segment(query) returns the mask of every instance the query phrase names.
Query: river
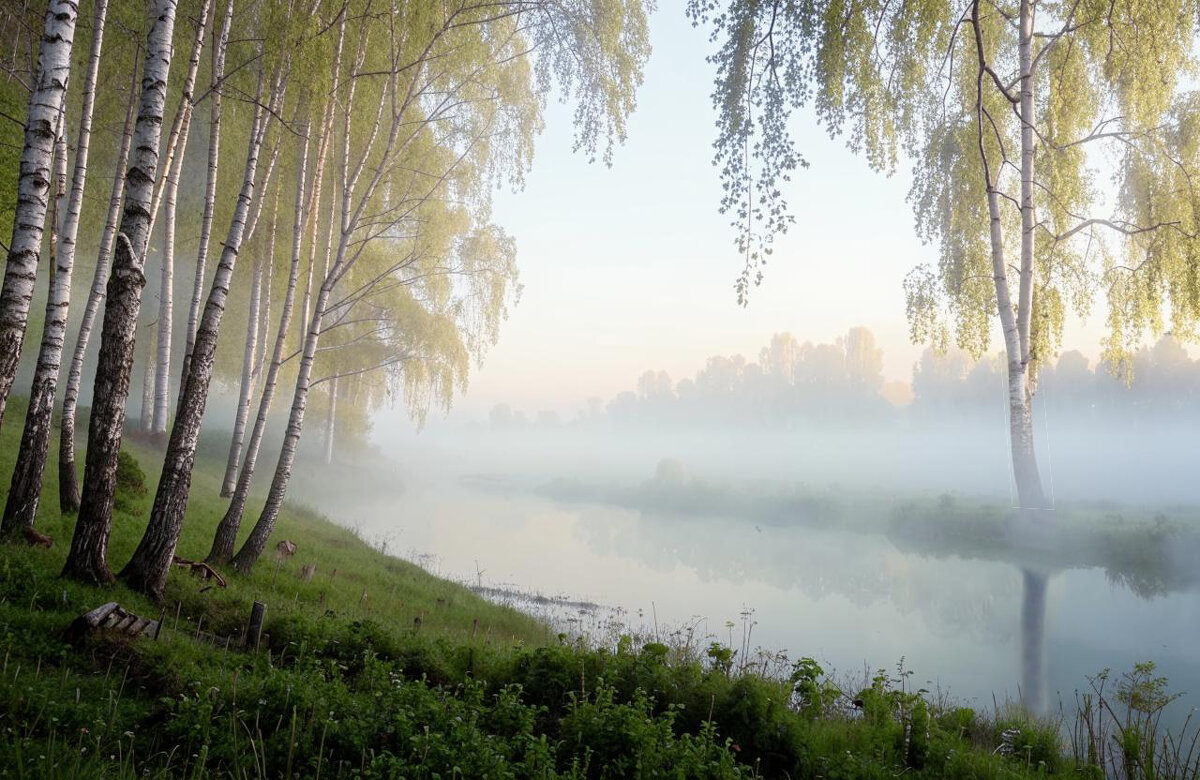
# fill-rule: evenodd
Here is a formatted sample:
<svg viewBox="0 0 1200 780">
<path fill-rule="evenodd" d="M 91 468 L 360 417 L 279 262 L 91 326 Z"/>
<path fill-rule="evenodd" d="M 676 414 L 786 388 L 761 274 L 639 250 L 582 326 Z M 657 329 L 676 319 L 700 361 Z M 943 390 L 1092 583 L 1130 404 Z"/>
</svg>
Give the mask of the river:
<svg viewBox="0 0 1200 780">
<path fill-rule="evenodd" d="M 570 599 L 556 616 L 602 640 L 614 631 L 614 619 L 648 636 L 674 634 L 676 639 L 785 652 L 793 659 L 809 655 L 844 679 L 863 679 L 866 670 L 905 668 L 913 673 L 907 682 L 978 708 L 1020 698 L 1051 710 L 1073 710 L 1076 691 L 1088 690 L 1088 678 L 1105 668 L 1127 672 L 1136 662 L 1153 661 L 1175 691 L 1200 693 L 1200 593 L 1193 589 L 1142 598 L 1097 568 L 1029 573 L 1012 564 L 901 550 L 885 535 L 783 525 L 759 525 L 735 518 L 656 515 L 610 505 L 562 502 L 519 487 L 443 478 L 411 482 L 400 496 L 338 503 L 336 517 L 357 527 L 362 535 L 438 574 L 469 583 Z M 1188 694 L 1172 707 L 1172 721 L 1200 700 Z M 607 609 L 595 610 L 574 603 L 591 601 Z"/>
</svg>

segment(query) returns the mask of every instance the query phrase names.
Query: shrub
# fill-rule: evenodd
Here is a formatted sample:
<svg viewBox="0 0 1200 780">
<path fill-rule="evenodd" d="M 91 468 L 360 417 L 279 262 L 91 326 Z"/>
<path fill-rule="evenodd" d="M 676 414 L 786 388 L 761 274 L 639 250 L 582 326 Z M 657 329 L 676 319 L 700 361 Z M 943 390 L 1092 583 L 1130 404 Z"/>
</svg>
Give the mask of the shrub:
<svg viewBox="0 0 1200 780">
<path fill-rule="evenodd" d="M 133 511 L 137 499 L 144 497 L 148 493 L 145 475 L 136 459 L 124 450 L 119 452 L 116 474 L 115 506 L 117 510 L 127 512 Z"/>
</svg>

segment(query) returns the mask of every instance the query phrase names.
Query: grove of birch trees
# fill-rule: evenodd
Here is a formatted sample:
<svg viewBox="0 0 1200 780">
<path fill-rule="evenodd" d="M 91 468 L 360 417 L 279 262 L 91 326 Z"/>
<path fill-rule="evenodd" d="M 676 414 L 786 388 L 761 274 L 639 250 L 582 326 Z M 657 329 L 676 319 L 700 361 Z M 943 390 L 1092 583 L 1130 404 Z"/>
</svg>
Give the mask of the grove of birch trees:
<svg viewBox="0 0 1200 780">
<path fill-rule="evenodd" d="M 20 451 L 3 517 L 4 536 L 51 545 L 35 525 L 53 430 L 59 426 L 59 510 L 77 516 L 63 575 L 94 584 L 121 578 L 135 589 L 160 598 L 187 513 L 192 474 L 214 382 L 237 396 L 222 493 L 231 502 L 215 533 L 208 561 L 250 571 L 268 545 L 287 495 L 303 432 L 317 424 L 326 458 L 332 457 L 347 409 L 399 394 L 415 419 L 450 402 L 491 344 L 519 292 L 515 241 L 491 220 L 490 199 L 497 186 L 520 186 L 551 95 L 573 103 L 578 151 L 606 161 L 623 138 L 649 49 L 646 6 L 618 0 L 179 0 L 53 0 L 32 2 L 0 10 L 0 29 L 13 44 L 0 54 L 0 135 L 19 155 L 0 156 L 0 181 L 17 195 L 1 205 L 7 262 L 0 300 L 0 425 L 9 395 L 26 393 L 17 384 L 23 355 L 38 345 Z M 154 502 L 141 540 L 129 561 L 108 560 L 121 441 L 137 423 L 126 415 L 140 400 L 146 432 L 164 451 Z M 283 424 L 282 440 L 265 453 L 272 419 Z M 30 316 L 37 290 L 46 290 L 45 317 Z M 256 475 L 267 488 L 265 504 L 252 501 Z M 86 432 L 76 429 L 88 398 Z M 312 405 L 325 419 L 307 420 Z"/>
</svg>

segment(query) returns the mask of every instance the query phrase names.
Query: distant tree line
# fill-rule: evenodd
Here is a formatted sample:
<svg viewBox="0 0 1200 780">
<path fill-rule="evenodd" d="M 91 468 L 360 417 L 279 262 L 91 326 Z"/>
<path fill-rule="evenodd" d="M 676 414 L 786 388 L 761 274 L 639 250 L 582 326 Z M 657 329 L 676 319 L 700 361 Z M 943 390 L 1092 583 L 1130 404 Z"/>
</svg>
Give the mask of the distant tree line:
<svg viewBox="0 0 1200 780">
<path fill-rule="evenodd" d="M 666 371 L 646 370 L 638 379 L 635 389 L 623 391 L 607 402 L 595 397 L 571 423 L 716 425 L 747 422 L 793 427 L 799 424 L 853 420 L 877 422 L 909 416 L 927 420 L 938 418 L 951 422 L 965 414 L 1004 414 L 1006 401 L 1006 371 L 1002 354 L 987 355 L 977 360 L 958 348 L 944 351 L 927 348 L 913 367 L 911 385 L 886 382 L 882 372 L 883 353 L 870 330 L 858 326 L 831 343 L 800 342 L 789 332 L 775 334 L 754 363 L 739 355 L 710 357 L 694 376 L 674 382 Z M 1062 414 L 1103 414 L 1109 420 L 1116 411 L 1122 417 L 1178 416 L 1200 408 L 1200 365 L 1176 338 L 1168 334 L 1132 353 L 1120 370 L 1103 360 L 1094 364 L 1077 350 L 1066 351 L 1045 365 L 1039 379 L 1044 406 Z M 489 425 L 498 430 L 555 428 L 565 423 L 556 412 L 543 411 L 530 415 L 500 403 L 489 413 Z"/>
</svg>

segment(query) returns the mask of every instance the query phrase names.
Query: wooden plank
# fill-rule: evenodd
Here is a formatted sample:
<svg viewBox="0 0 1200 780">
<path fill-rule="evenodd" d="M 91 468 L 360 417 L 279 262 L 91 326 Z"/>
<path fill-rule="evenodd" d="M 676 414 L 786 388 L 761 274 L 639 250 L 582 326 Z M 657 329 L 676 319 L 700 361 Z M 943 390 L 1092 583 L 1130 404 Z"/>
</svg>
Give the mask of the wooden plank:
<svg viewBox="0 0 1200 780">
<path fill-rule="evenodd" d="M 67 639 L 71 641 L 81 638 L 105 626 L 121 609 L 116 602 L 107 602 L 77 617 L 67 628 L 65 634 Z"/>
<path fill-rule="evenodd" d="M 164 623 L 165 609 L 161 612 L 158 620 L 142 617 L 122 608 L 115 602 L 109 602 L 76 618 L 67 629 L 66 636 L 69 640 L 74 641 L 96 631 L 110 631 L 133 637 L 137 637 L 145 634 L 157 639 Z M 228 649 L 232 638 L 219 636 L 211 632 L 202 630 L 202 620 L 197 623 L 193 637 L 194 641 L 216 646 L 223 641 Z M 257 631 L 261 633 L 261 625 L 265 612 L 265 605 L 255 603 L 258 625 Z"/>
<path fill-rule="evenodd" d="M 138 618 L 134 613 L 126 613 L 122 619 L 112 628 L 115 631 L 124 633 L 129 631 L 130 626 L 137 622 Z"/>
<path fill-rule="evenodd" d="M 80 616 L 77 621 L 81 621 L 88 626 L 93 628 L 97 627 L 113 612 L 120 609 L 118 602 L 108 602 Z"/>
</svg>

